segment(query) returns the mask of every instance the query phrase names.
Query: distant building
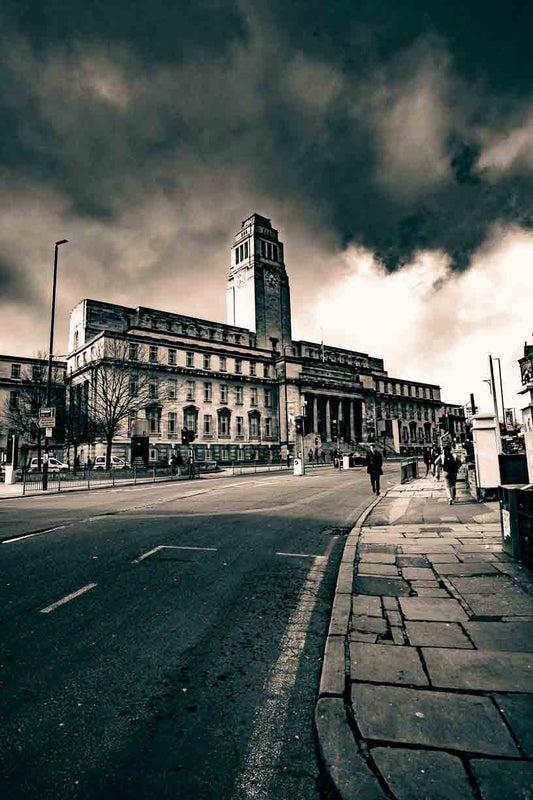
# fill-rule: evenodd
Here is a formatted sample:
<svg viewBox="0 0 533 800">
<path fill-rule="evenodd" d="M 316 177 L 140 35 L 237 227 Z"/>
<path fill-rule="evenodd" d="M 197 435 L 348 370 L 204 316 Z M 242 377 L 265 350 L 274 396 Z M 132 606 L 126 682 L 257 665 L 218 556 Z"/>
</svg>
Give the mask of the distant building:
<svg viewBox="0 0 533 800">
<path fill-rule="evenodd" d="M 45 406 L 48 363 L 47 359 L 5 355 L 0 355 L 0 463 L 5 460 L 9 429 L 18 429 L 19 441 L 23 464 L 30 452 L 35 452 L 38 433 L 37 422 L 39 406 Z M 62 411 L 64 409 L 66 361 L 54 360 L 52 366 L 52 395 L 54 404 Z M 61 425 L 60 429 L 56 429 L 50 443 L 54 450 L 63 445 L 64 433 L 60 413 L 57 420 Z M 17 408 L 21 413 L 17 415 Z M 40 435 L 44 438 L 44 432 Z"/>
<path fill-rule="evenodd" d="M 141 351 L 155 376 L 152 398 L 144 411 L 126 420 L 114 444 L 117 452 L 128 458 L 131 431 L 142 430 L 150 436 L 150 460 L 167 460 L 172 449 L 181 443 L 181 428 L 194 430 L 197 456 L 224 460 L 282 458 L 296 446 L 295 419 L 302 414 L 305 427 L 305 450 L 316 447 L 327 450 L 337 445 L 336 432 L 345 450 L 372 439 L 404 451 L 435 442 L 444 427 L 444 419 L 453 420 L 453 432 L 464 432 L 464 410 L 458 406 L 442 406 L 439 386 L 387 375 L 382 359 L 360 352 L 292 338 L 289 278 L 286 271 L 283 244 L 268 218 L 254 214 L 244 220 L 231 248 L 227 295 L 227 324 L 142 307 L 127 307 L 86 298 L 71 311 L 67 381 L 81 397 L 90 397 L 91 383 L 103 341 L 117 338 L 128 344 L 132 355 Z M 86 446 L 85 457 L 93 457 L 102 451 L 98 442 Z"/>
</svg>

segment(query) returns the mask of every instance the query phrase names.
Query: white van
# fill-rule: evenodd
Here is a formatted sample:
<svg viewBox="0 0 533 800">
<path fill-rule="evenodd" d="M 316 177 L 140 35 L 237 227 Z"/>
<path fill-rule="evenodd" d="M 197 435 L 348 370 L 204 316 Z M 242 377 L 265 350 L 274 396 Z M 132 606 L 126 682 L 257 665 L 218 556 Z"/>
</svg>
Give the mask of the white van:
<svg viewBox="0 0 533 800">
<path fill-rule="evenodd" d="M 122 459 L 116 456 L 111 456 L 110 467 L 112 469 L 120 470 L 121 469 L 128 469 L 129 465 Z M 98 470 L 104 470 L 106 467 L 106 456 L 97 456 L 94 461 L 93 469 Z"/>
<path fill-rule="evenodd" d="M 48 457 L 48 471 L 50 472 L 69 471 L 69 464 L 60 461 L 54 457 Z M 38 457 L 33 457 L 30 462 L 29 471 L 32 472 L 38 471 Z M 45 456 L 43 456 L 40 463 L 44 464 Z"/>
</svg>

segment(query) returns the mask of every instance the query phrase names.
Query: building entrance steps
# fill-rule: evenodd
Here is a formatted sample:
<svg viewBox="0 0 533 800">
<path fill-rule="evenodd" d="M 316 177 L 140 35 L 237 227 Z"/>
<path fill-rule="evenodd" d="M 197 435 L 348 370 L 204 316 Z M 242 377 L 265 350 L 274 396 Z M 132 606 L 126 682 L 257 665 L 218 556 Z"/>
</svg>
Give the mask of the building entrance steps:
<svg viewBox="0 0 533 800">
<path fill-rule="evenodd" d="M 337 791 L 344 800 L 394 797 L 403 800 L 491 800 L 504 795 L 511 800 L 533 797 L 533 748 L 530 721 L 533 710 L 533 573 L 502 551 L 498 503 L 476 503 L 468 498 L 449 507 L 444 486 L 428 476 L 394 488 L 372 503 L 346 539 L 350 559 L 343 559 L 343 573 L 337 585 L 336 600 L 342 594 L 342 614 L 336 613 L 327 640 L 315 723 L 323 765 Z M 352 567 L 349 580 L 345 568 Z"/>
</svg>

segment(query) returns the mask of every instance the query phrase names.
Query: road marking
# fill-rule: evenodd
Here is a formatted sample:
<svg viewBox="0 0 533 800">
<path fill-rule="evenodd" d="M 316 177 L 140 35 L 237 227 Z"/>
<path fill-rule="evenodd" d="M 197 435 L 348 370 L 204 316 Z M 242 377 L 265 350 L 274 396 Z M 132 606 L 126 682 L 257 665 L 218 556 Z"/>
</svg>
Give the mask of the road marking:
<svg viewBox="0 0 533 800">
<path fill-rule="evenodd" d="M 239 777 L 240 792 L 234 800 L 263 800 L 270 797 L 270 787 L 274 773 L 277 770 L 283 744 L 283 731 L 292 690 L 297 676 L 300 657 L 306 641 L 310 619 L 317 601 L 317 596 L 326 568 L 326 563 L 336 540 L 331 539 L 324 555 L 316 558 L 305 579 L 305 594 L 302 588 L 297 606 L 290 618 L 280 644 L 280 655 L 264 687 L 265 702 L 257 711 L 243 769 Z M 312 601 L 308 602 L 311 594 Z"/>
<path fill-rule="evenodd" d="M 321 559 L 321 560 L 325 558 L 325 556 L 316 555 L 308 554 L 296 553 L 276 552 L 276 555 L 282 556 L 293 557 L 301 557 L 306 558 Z"/>
<path fill-rule="evenodd" d="M 68 595 L 45 608 L 41 609 L 41 613 L 49 613 L 59 607 L 65 604 L 71 600 L 85 593 L 98 585 L 95 583 L 90 583 L 75 592 Z"/>
<path fill-rule="evenodd" d="M 218 548 L 207 547 L 187 546 L 180 546 L 160 545 L 145 553 L 131 562 L 134 564 L 139 563 L 150 556 L 162 549 L 178 549 L 182 550 L 205 551 L 212 551 L 214 552 L 218 550 Z"/>
<path fill-rule="evenodd" d="M 64 524 L 59 526 L 54 527 L 45 530 L 32 533 L 26 534 L 16 537 L 9 539 L 3 540 L 1 544 L 16 542 L 25 539 L 42 535 L 47 533 L 66 528 L 68 524 Z"/>
</svg>

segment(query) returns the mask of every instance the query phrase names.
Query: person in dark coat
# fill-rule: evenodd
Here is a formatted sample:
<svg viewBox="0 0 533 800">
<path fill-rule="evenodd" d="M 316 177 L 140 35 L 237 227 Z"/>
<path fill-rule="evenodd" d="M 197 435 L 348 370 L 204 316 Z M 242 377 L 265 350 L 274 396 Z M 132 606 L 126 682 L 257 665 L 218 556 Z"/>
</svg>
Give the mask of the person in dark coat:
<svg viewBox="0 0 533 800">
<path fill-rule="evenodd" d="M 423 457 L 424 463 L 426 467 L 426 477 L 428 476 L 430 469 L 430 468 L 432 461 L 431 455 L 431 451 L 429 447 L 425 447 L 423 453 Z"/>
<path fill-rule="evenodd" d="M 366 455 L 366 460 L 367 472 L 370 476 L 372 490 L 376 495 L 380 495 L 380 478 L 383 473 L 382 466 L 382 457 L 380 452 L 376 450 L 375 445 L 372 443 Z"/>
</svg>

